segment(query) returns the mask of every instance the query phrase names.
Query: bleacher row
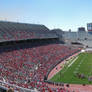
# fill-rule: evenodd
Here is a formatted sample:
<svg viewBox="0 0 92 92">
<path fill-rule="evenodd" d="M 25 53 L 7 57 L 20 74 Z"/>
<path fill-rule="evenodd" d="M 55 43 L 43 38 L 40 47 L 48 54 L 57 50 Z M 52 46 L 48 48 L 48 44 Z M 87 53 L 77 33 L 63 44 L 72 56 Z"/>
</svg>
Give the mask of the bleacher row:
<svg viewBox="0 0 92 92">
<path fill-rule="evenodd" d="M 13 88 L 19 92 L 24 92 L 19 90 L 21 90 L 21 89 L 17 87 L 17 86 L 25 88 L 30 89 L 30 90 L 35 88 L 40 92 L 66 92 L 66 90 L 65 89 L 57 88 L 52 88 L 48 87 L 48 83 L 44 82 L 44 78 L 47 74 L 47 72 L 51 70 L 48 70 L 63 59 L 61 58 L 64 58 L 73 54 L 79 51 L 79 49 L 75 49 L 70 47 L 58 44 L 50 44 L 48 45 L 35 47 L 25 48 L 23 49 L 19 46 L 15 48 L 19 48 L 15 50 L 13 50 L 5 51 L 1 53 L 0 54 L 0 80 L 1 82 L 2 80 L 3 84 L 0 82 L 0 85 L 2 85 L 7 88 L 8 88 L 11 86 L 7 84 L 16 85 L 16 87 Z M 11 46 L 13 47 L 8 49 L 11 49 L 16 47 Z"/>
<path fill-rule="evenodd" d="M 56 34 L 52 32 L 50 32 L 50 30 L 46 27 L 44 25 L 30 24 L 18 23 L 8 22 L 4 22 L 0 21 L 0 42 L 6 41 L 10 41 L 8 40 L 12 41 L 21 40 L 30 39 L 34 39 L 49 38 L 57 38 Z"/>
</svg>

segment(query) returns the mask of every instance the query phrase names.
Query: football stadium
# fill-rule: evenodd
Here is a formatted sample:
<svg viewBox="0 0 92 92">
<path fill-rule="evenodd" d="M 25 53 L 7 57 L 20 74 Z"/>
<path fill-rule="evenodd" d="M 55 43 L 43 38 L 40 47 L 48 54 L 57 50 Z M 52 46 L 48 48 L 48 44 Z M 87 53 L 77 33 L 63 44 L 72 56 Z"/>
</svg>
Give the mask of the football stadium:
<svg viewBox="0 0 92 92">
<path fill-rule="evenodd" d="M 83 42 L 83 38 L 80 40 L 81 44 L 80 42 L 79 44 L 79 40 L 76 35 L 76 39 L 78 39 L 78 41 L 75 40 L 71 41 L 71 39 L 74 39 L 72 35 L 72 32 L 70 33 L 72 38 L 68 37 L 65 36 L 66 32 L 63 31 L 63 32 L 59 29 L 49 30 L 46 26 L 37 24 L 33 24 L 21 23 L 4 21 L 0 21 L 0 72 L 0 88 L 1 92 L 5 92 L 9 89 L 13 89 L 16 92 L 74 92 L 82 92 L 84 90 L 88 90 L 88 86 L 90 90 L 92 89 L 91 83 L 92 85 L 92 50 L 89 44 L 87 47 Z M 88 37 L 87 40 L 84 39 L 87 43 L 89 41 Z M 80 85 L 79 89 L 77 86 L 79 86 Z M 92 34 L 87 33 L 90 35 Z M 69 40 L 69 42 L 66 41 Z M 91 91 L 87 91 L 90 92 L 92 92 Z"/>
<path fill-rule="evenodd" d="M 92 7 L 92 1 L 90 0 L 1 0 L 0 3 L 0 92 L 92 92 L 92 15 L 92 11 L 91 13 Z"/>
<path fill-rule="evenodd" d="M 49 82 L 47 79 L 49 74 L 53 68 L 63 61 L 65 59 L 80 51 L 80 49 L 78 48 L 76 48 L 65 45 L 63 41 L 59 41 L 59 37 L 55 34 L 55 32 L 50 31 L 48 28 L 43 25 L 29 24 L 22 23 L 6 22 L 2 22 L 1 20 L 0 25 L 0 65 L 0 81 L 1 89 L 5 88 L 7 91 L 7 88 L 14 88 L 14 90 L 21 92 L 29 92 L 33 90 L 38 90 L 36 91 L 44 92 L 45 90 L 49 91 L 50 90 L 56 90 L 55 88 L 51 87 L 51 88 L 48 86 Z M 61 89 L 64 90 L 66 89 Z M 61 90 L 60 88 L 59 90 Z"/>
</svg>

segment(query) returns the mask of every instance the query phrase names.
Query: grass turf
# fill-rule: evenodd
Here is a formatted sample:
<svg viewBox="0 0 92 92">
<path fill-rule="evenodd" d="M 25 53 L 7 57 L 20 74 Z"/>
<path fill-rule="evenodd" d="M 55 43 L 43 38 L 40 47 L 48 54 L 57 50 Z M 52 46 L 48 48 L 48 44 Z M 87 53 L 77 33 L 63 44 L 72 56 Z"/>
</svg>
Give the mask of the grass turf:
<svg viewBox="0 0 92 92">
<path fill-rule="evenodd" d="M 88 76 L 92 76 L 92 54 L 90 53 L 81 53 L 80 55 L 79 53 L 77 60 L 76 58 L 75 63 L 74 61 L 73 63 L 74 58 L 72 59 L 66 64 L 65 65 L 63 69 L 50 79 L 50 81 L 57 82 L 69 83 L 74 84 L 92 84 L 92 82 L 89 82 L 88 80 Z M 79 79 L 78 77 L 74 76 L 76 72 L 81 73 L 79 74 L 83 74 L 87 77 L 84 79 Z M 70 65 L 72 61 L 73 62 L 72 65 L 69 67 L 68 68 L 69 63 Z"/>
</svg>

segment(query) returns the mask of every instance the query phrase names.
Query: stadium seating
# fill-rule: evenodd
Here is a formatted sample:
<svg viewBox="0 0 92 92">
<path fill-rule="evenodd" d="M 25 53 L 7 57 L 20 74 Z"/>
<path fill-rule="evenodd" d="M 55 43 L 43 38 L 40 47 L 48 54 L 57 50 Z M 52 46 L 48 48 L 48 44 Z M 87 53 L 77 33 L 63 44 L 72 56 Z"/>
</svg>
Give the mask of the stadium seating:
<svg viewBox="0 0 92 92">
<path fill-rule="evenodd" d="M 44 25 L 30 24 L 20 23 L 8 22 L 0 21 L 0 42 L 9 41 L 23 40 L 32 39 L 48 38 L 49 38 L 53 37 L 51 38 L 57 38 L 56 34 L 52 32 L 50 32 L 50 30 L 46 27 Z"/>
<path fill-rule="evenodd" d="M 30 89 L 36 88 L 37 89 L 41 92 L 46 92 L 43 90 L 47 90 L 47 92 L 67 92 L 62 89 L 50 88 L 46 85 L 48 84 L 44 82 L 44 76 L 46 76 L 48 72 L 53 66 L 62 61 L 62 59 L 70 56 L 78 51 L 78 49 L 70 48 L 70 47 L 58 44 L 51 44 L 47 45 L 35 47 L 32 47 L 32 49 L 29 45 L 30 48 L 26 48 L 22 49 L 21 46 L 18 46 L 16 50 L 11 50 L 12 48 L 16 48 L 14 47 L 8 49 L 10 50 L 5 51 L 0 53 L 0 81 L 3 81 L 3 85 L 6 87 L 11 87 L 8 84 L 14 85 L 25 88 Z M 18 90 L 20 89 L 16 87 L 16 90 Z M 60 91 L 61 90 L 63 91 Z"/>
<path fill-rule="evenodd" d="M 74 54 L 80 50 L 77 48 L 70 47 L 60 44 L 55 44 L 59 42 L 59 38 L 56 34 L 56 33 L 51 31 L 46 27 L 44 25 L 30 24 L 20 23 L 8 22 L 0 21 L 0 61 L 0 86 L 6 88 L 6 89 L 12 87 L 17 91 L 20 92 L 24 92 L 22 91 L 24 90 L 28 90 L 27 92 L 31 92 L 29 90 L 34 90 L 35 87 L 39 92 L 68 92 L 67 90 L 61 87 L 62 88 L 55 88 L 48 86 L 48 82 L 47 82 L 44 80 L 48 75 L 51 70 L 58 64 L 68 57 Z M 30 43 L 28 39 L 32 40 L 30 41 Z M 19 40 L 20 42 L 19 44 Z M 12 42 L 13 41 L 15 42 Z M 24 91 L 25 92 L 27 91 Z"/>
</svg>

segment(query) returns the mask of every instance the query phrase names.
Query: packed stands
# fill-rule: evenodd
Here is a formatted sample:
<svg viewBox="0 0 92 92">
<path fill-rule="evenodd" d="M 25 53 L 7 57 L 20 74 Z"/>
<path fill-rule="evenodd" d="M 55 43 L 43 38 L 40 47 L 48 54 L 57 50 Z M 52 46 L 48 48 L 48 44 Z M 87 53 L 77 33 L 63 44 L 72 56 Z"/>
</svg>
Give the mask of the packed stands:
<svg viewBox="0 0 92 92">
<path fill-rule="evenodd" d="M 22 46 L 14 47 L 14 46 L 10 48 L 7 48 L 7 51 L 5 51 L 1 53 L 0 54 L 0 81 L 4 81 L 2 82 L 10 84 L 25 88 L 31 89 L 35 88 L 39 90 L 41 92 L 42 92 L 43 89 L 46 90 L 48 89 L 49 91 L 49 88 L 44 81 L 44 77 L 46 76 L 48 71 L 50 71 L 51 67 L 52 67 L 58 63 L 62 61 L 63 58 L 68 57 L 73 54 L 77 52 L 79 50 L 77 49 L 69 49 L 71 48 L 63 45 L 57 44 L 51 44 L 47 45 L 40 46 L 34 47 L 32 47 L 27 45 L 27 46 L 25 44 L 25 47 L 27 48 L 21 49 L 24 47 Z M 16 49 L 17 50 L 12 50 L 12 49 Z M 28 48 L 26 47 L 30 47 L 31 48 Z M 54 88 L 53 90 L 55 90 Z"/>
<path fill-rule="evenodd" d="M 18 92 L 30 92 L 31 89 L 31 92 L 66 92 L 66 89 L 62 88 L 53 88 L 48 86 L 49 81 L 48 83 L 46 80 L 50 72 L 54 67 L 65 59 L 74 54 L 78 52 L 80 50 L 77 48 L 72 48 L 72 46 L 67 46 L 63 44 L 60 43 L 58 37 L 55 33 L 51 31 L 43 25 L 29 24 L 20 23 L 8 22 L 2 22 L 1 20 L 0 25 L 0 86 L 6 88 L 6 89 L 11 87 Z M 38 91 L 33 91 L 36 89 Z"/>
<path fill-rule="evenodd" d="M 9 41 L 23 40 L 32 39 L 41 39 L 52 38 L 56 38 L 57 36 L 55 33 L 51 32 L 48 28 L 43 25 L 33 24 L 18 23 L 12 22 L 8 22 L 0 21 L 0 42 Z"/>
</svg>

